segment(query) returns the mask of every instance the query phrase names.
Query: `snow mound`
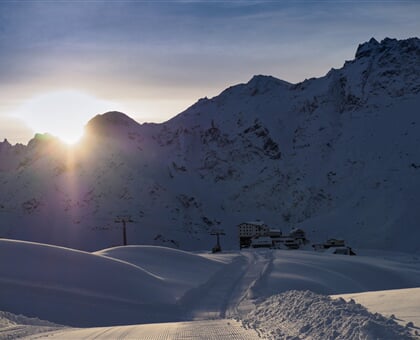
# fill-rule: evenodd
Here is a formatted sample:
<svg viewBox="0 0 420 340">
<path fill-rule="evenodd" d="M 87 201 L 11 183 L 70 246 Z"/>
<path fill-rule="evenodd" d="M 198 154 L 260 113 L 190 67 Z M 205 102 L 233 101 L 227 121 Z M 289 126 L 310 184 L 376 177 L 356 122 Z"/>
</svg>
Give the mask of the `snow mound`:
<svg viewBox="0 0 420 340">
<path fill-rule="evenodd" d="M 15 325 L 22 325 L 41 326 L 60 327 L 60 325 L 45 320 L 41 320 L 37 318 L 30 318 L 22 315 L 18 315 L 11 313 L 3 311 L 0 311 L 0 328 L 2 328 Z"/>
<path fill-rule="evenodd" d="M 251 288 L 253 297 L 266 297 L 292 290 L 309 290 L 321 294 L 334 294 L 418 287 L 420 283 L 420 270 L 419 261 L 415 259 L 399 260 L 384 259 L 364 256 L 349 256 L 303 251 L 276 250 L 265 256 L 271 256 L 269 266 L 262 276 Z"/>
<path fill-rule="evenodd" d="M 0 311 L 0 340 L 7 339 L 14 339 L 29 336 L 33 336 L 34 334 L 48 332 L 54 330 L 61 329 L 63 326 L 52 323 L 48 321 L 37 319 L 39 318 L 29 318 L 22 315 L 17 315 L 4 311 Z"/>
<path fill-rule="evenodd" d="M 212 260 L 187 252 L 170 248 L 154 246 L 125 246 L 106 249 L 95 253 L 96 254 L 121 260 L 138 266 L 162 278 L 172 286 L 174 297 L 179 298 L 189 289 L 205 282 L 219 269 L 224 265 L 220 262 Z"/>
<path fill-rule="evenodd" d="M 71 249 L 35 243 L 2 239 L 0 243 L 0 310 L 6 310 L 17 314 L 21 313 L 68 325 L 81 326 L 113 325 L 137 322 L 152 322 L 156 320 L 173 320 L 178 313 L 174 305 L 175 300 L 166 281 L 137 266 L 121 261 Z"/>
<path fill-rule="evenodd" d="M 369 313 L 366 308 L 352 300 L 348 303 L 343 299 L 334 300 L 325 295 L 319 295 L 309 291 L 289 291 L 279 295 L 275 295 L 262 302 L 241 321 L 246 328 L 253 328 L 261 331 L 266 338 L 271 339 L 323 339 L 399 339 L 412 339 L 409 330 L 399 325 L 393 320 L 376 313 Z"/>
</svg>

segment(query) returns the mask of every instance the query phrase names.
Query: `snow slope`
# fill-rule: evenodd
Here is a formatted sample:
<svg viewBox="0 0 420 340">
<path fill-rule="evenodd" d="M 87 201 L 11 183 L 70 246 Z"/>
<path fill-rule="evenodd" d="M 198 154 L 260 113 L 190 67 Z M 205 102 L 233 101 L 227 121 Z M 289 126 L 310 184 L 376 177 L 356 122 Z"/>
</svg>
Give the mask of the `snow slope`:
<svg viewBox="0 0 420 340">
<path fill-rule="evenodd" d="M 407 256 L 404 261 L 360 256 L 341 256 L 314 252 L 277 250 L 268 252 L 271 257 L 270 264 L 263 277 L 252 289 L 254 296 L 268 296 L 291 290 L 310 290 L 317 293 L 326 294 L 333 294 L 415 287 L 419 287 L 420 277 L 420 261 Z"/>
<path fill-rule="evenodd" d="M 380 291 L 366 292 L 351 294 L 334 295 L 333 298 L 337 298 L 340 297 L 348 301 L 352 299 L 358 303 L 366 307 L 371 313 L 379 313 L 388 317 L 392 317 L 400 324 L 405 325 L 412 323 L 417 326 L 417 330 L 420 325 L 420 288 L 412 288 L 408 289 L 403 289 Z"/>
<path fill-rule="evenodd" d="M 42 333 L 37 333 L 30 326 L 23 327 L 27 333 L 25 339 L 63 339 L 67 340 L 82 339 L 88 340 L 101 339 L 131 339 L 164 340 L 184 340 L 188 339 L 207 340 L 219 339 L 246 340 L 258 340 L 260 338 L 255 330 L 242 328 L 239 322 L 231 320 L 212 320 L 189 322 L 165 323 L 136 325 L 105 327 L 87 328 L 80 329 L 68 328 L 52 329 L 42 331 L 41 327 L 38 328 Z M 20 337 L 20 334 L 14 333 L 14 330 L 7 330 L 7 333 L 1 333 L 0 329 L 0 340 Z"/>
<path fill-rule="evenodd" d="M 104 250 L 95 253 L 95 254 L 125 261 L 145 269 L 149 272 L 161 278 L 171 286 L 172 293 L 177 299 L 183 296 L 186 291 L 194 287 L 203 283 L 219 269 L 224 265 L 218 262 L 187 252 L 169 248 L 152 246 L 127 246 L 125 247 L 117 247 Z"/>
<path fill-rule="evenodd" d="M 58 247 L 34 243 L 6 240 L 0 240 L 0 309 L 15 313 L 21 313 L 27 316 L 35 317 L 68 325 L 86 326 L 123 324 L 139 322 L 152 322 L 156 320 L 174 320 L 179 313 L 170 285 L 163 279 L 137 266 L 124 262 L 79 251 Z"/>
<path fill-rule="evenodd" d="M 152 339 L 167 337 L 171 334 L 189 334 L 200 324 L 176 324 L 143 328 L 121 326 L 141 323 L 195 320 L 200 322 L 211 319 L 219 319 L 213 324 L 202 323 L 202 327 L 208 327 L 208 334 L 222 328 L 233 338 L 241 330 L 227 325 L 226 317 L 244 320 L 244 324 L 266 334 L 274 331 L 284 333 L 289 329 L 289 336 L 299 336 L 303 339 L 316 337 L 323 332 L 334 332 L 351 337 L 363 336 L 407 334 L 391 320 L 370 314 L 359 306 L 355 307 L 342 301 L 332 303 L 324 294 L 355 293 L 360 291 L 420 287 L 420 260 L 412 256 L 399 254 L 395 259 L 377 257 L 322 254 L 309 251 L 293 251 L 264 249 L 200 255 L 163 247 L 135 246 L 111 248 L 95 253 L 90 253 L 49 245 L 1 239 L 0 244 L 0 310 L 6 311 L 0 317 L 0 338 L 13 338 L 21 336 L 70 337 L 80 334 L 89 337 L 112 335 L 122 338 L 148 331 Z M 410 315 L 420 315 L 420 308 L 411 303 L 418 299 L 419 289 L 405 292 L 381 291 L 380 295 L 398 298 L 398 304 L 392 314 L 406 316 L 405 322 L 413 322 L 409 330 L 412 334 L 419 325 Z M 119 327 L 77 330 L 26 318 L 17 314 L 75 327 L 114 326 Z M 282 308 L 291 312 L 287 318 L 275 308 L 283 300 Z M 356 323 L 363 325 L 350 333 L 350 324 Z M 304 311 L 306 305 L 317 305 L 318 309 Z M 320 324 L 318 320 L 326 320 L 328 312 L 332 321 Z M 337 309 L 337 313 L 331 313 L 331 304 Z M 275 324 L 281 325 L 280 331 L 276 331 Z M 302 324 L 302 317 L 308 324 Z"/>
<path fill-rule="evenodd" d="M 117 216 L 129 214 L 134 222 L 127 225 L 128 244 L 162 245 L 187 250 L 211 249 L 216 240 L 208 234 L 215 228 L 223 228 L 227 235 L 221 239 L 224 249 L 237 249 L 237 224 L 249 220 L 261 219 L 285 232 L 297 225 L 306 230 L 310 239 L 316 243 L 330 237 L 344 238 L 353 248 L 419 252 L 419 213 L 420 129 L 418 109 L 420 105 L 420 39 L 414 38 L 404 40 L 386 39 L 380 42 L 373 39 L 359 46 L 353 60 L 346 61 L 341 69 L 333 69 L 323 77 L 291 84 L 269 76 L 255 76 L 249 82 L 230 87 L 214 98 L 202 99 L 174 118 L 162 124 L 139 124 L 122 113 L 110 112 L 97 116 L 87 124 L 85 139 L 75 149 L 68 149 L 50 136 L 38 135 L 25 146 L 0 143 L 0 236 L 59 245 L 86 250 L 98 250 L 123 244 L 121 225 L 114 222 Z"/>
</svg>

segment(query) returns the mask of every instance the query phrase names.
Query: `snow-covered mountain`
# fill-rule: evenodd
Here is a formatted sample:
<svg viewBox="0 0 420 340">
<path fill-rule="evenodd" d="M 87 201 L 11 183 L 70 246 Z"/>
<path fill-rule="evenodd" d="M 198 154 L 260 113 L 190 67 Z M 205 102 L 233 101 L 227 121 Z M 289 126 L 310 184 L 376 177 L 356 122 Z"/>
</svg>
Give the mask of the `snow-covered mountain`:
<svg viewBox="0 0 420 340">
<path fill-rule="evenodd" d="M 319 241 L 329 237 L 342 237 L 353 247 L 420 252 L 419 204 L 420 178 L 420 39 L 395 40 L 386 38 L 379 43 L 373 39 L 359 46 L 354 60 L 346 62 L 340 70 L 332 69 L 324 77 L 291 84 L 270 76 L 255 76 L 247 83 L 230 87 L 214 98 L 202 99 L 174 118 L 162 124 L 139 124 L 122 113 L 110 112 L 95 117 L 86 125 L 86 137 L 75 149 L 69 149 L 51 136 L 37 135 L 25 146 L 0 143 L 0 237 L 17 238 L 92 250 L 122 244 L 122 224 L 115 222 L 118 216 L 130 216 L 133 222 L 127 224 L 128 243 L 157 244 L 189 249 L 210 249 L 216 241 L 209 234 L 214 228 L 223 228 L 226 234 L 221 241 L 225 248 L 238 247 L 237 224 L 247 220 L 259 219 L 286 232 L 293 226 L 299 226 L 307 231 L 310 240 Z"/>
</svg>

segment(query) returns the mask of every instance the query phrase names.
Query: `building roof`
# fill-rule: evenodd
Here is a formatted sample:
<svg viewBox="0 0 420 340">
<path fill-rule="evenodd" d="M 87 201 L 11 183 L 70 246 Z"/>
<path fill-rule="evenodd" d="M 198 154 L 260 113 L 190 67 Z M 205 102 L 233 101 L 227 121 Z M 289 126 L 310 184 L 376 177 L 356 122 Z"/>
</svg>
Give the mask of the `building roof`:
<svg viewBox="0 0 420 340">
<path fill-rule="evenodd" d="M 243 223 L 248 224 L 258 225 L 260 226 L 265 225 L 264 221 L 248 221 Z"/>
</svg>

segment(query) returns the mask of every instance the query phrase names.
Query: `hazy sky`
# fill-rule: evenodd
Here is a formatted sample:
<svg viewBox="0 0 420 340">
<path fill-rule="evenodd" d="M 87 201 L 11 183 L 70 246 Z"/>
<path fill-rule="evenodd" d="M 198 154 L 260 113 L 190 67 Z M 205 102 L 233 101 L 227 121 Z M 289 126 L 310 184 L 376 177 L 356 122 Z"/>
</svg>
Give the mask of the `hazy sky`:
<svg viewBox="0 0 420 340">
<path fill-rule="evenodd" d="M 84 125 L 92 116 L 107 110 L 117 110 L 125 112 L 140 122 L 149 121 L 161 122 L 182 111 L 201 97 L 214 96 L 230 85 L 246 82 L 255 74 L 268 74 L 292 82 L 298 82 L 311 77 L 324 75 L 332 67 L 341 67 L 345 60 L 352 59 L 358 44 L 375 37 L 378 41 L 385 37 L 406 38 L 420 35 L 420 1 L 250 1 L 16 1 L 0 0 L 0 139 L 7 138 L 12 142 L 27 142 L 34 132 L 49 132 L 60 136 L 59 127 Z"/>
</svg>

